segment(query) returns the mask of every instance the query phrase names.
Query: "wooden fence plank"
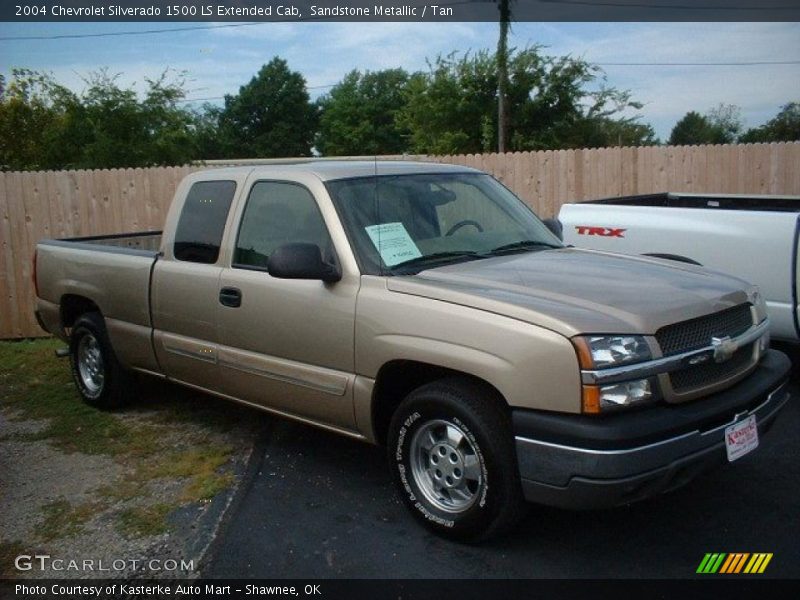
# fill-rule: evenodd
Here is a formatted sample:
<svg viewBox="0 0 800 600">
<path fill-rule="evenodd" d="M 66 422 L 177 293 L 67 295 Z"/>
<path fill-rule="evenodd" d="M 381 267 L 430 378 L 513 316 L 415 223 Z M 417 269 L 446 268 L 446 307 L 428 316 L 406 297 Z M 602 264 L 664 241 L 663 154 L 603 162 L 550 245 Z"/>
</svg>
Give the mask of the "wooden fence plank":
<svg viewBox="0 0 800 600">
<path fill-rule="evenodd" d="M 555 216 L 564 203 L 614 196 L 672 191 L 720 193 L 760 193 L 800 195 L 800 142 L 791 143 L 680 147 L 610 148 L 450 156 L 416 156 L 409 159 L 474 166 L 494 174 L 543 217 Z M 161 229 L 175 189 L 184 176 L 203 167 L 197 165 L 182 167 L 0 174 L 0 339 L 42 335 L 33 316 L 34 292 L 30 276 L 32 255 L 37 241 L 43 237 L 68 237 Z"/>
</svg>

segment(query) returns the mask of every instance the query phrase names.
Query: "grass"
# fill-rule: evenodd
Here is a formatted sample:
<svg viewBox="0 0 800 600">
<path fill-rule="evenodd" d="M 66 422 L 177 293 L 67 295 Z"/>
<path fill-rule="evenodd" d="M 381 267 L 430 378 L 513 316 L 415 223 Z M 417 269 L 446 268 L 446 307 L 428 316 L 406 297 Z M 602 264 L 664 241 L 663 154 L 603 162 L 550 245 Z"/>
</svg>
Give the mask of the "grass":
<svg viewBox="0 0 800 600">
<path fill-rule="evenodd" d="M 125 535 L 129 537 L 138 537 L 158 535 L 168 531 L 167 516 L 175 508 L 172 504 L 162 503 L 126 508 L 118 514 L 118 529 Z"/>
<path fill-rule="evenodd" d="M 100 509 L 96 503 L 87 503 L 74 506 L 63 497 L 44 506 L 42 512 L 44 518 L 36 530 L 36 537 L 42 541 L 46 542 L 65 537 L 71 537 L 80 533 L 84 525 Z"/>
<path fill-rule="evenodd" d="M 74 386 L 67 361 L 54 356 L 54 350 L 65 345 L 62 341 L 52 339 L 0 342 L 0 405 L 7 418 L 14 420 L 43 420 L 47 424 L 37 433 L 13 434 L 12 439 L 25 442 L 46 441 L 64 452 L 109 456 L 126 468 L 126 475 L 97 490 L 98 502 L 73 507 L 66 499 L 60 499 L 44 507 L 37 537 L 44 541 L 75 535 L 95 512 L 112 504 L 122 504 L 122 509 L 118 511 L 118 528 L 127 535 L 153 535 L 168 530 L 167 516 L 173 510 L 184 504 L 209 500 L 233 484 L 234 476 L 225 470 L 237 450 L 231 446 L 214 440 L 214 433 L 223 433 L 252 420 L 252 411 L 201 400 L 197 394 L 163 384 L 145 383 L 136 405 L 123 411 L 106 412 L 90 407 L 82 402 Z M 165 478 L 182 481 L 181 491 L 171 503 L 151 499 L 153 487 Z M 179 427 L 193 427 L 190 447 L 176 447 L 174 433 Z"/>
<path fill-rule="evenodd" d="M 0 578 L 11 577 L 17 573 L 14 566 L 14 562 L 17 556 L 24 554 L 32 554 L 29 548 L 27 548 L 19 541 L 11 541 L 13 542 L 0 543 Z"/>
</svg>

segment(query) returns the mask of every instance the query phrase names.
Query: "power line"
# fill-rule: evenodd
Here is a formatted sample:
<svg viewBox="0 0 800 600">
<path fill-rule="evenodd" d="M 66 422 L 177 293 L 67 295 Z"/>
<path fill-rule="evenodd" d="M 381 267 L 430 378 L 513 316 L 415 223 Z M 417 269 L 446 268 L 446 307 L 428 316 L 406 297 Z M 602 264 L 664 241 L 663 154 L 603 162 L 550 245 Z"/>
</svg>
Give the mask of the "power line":
<svg viewBox="0 0 800 600">
<path fill-rule="evenodd" d="M 108 37 L 115 37 L 133 35 L 146 35 L 190 31 L 245 27 L 263 25 L 270 22 L 250 22 L 246 23 L 240 23 L 217 25 L 196 26 L 176 28 L 166 28 L 143 30 L 134 30 L 115 32 L 104 32 L 84 34 L 67 34 L 45 35 L 17 36 L 10 36 L 0 37 L 0 41 L 54 40 L 63 39 L 74 39 Z"/>
<path fill-rule="evenodd" d="M 601 67 L 620 66 L 673 66 L 678 67 L 683 66 L 692 67 L 715 66 L 756 66 L 775 65 L 779 66 L 784 65 L 800 65 L 800 60 L 795 60 L 791 61 L 752 61 L 730 62 L 627 62 L 591 63 Z M 192 98 L 183 99 L 178 101 L 182 103 L 197 102 L 202 102 L 225 99 L 225 96 L 212 96 L 214 97 Z M 333 88 L 336 84 L 324 84 L 326 85 L 307 86 L 308 90 Z"/>
</svg>

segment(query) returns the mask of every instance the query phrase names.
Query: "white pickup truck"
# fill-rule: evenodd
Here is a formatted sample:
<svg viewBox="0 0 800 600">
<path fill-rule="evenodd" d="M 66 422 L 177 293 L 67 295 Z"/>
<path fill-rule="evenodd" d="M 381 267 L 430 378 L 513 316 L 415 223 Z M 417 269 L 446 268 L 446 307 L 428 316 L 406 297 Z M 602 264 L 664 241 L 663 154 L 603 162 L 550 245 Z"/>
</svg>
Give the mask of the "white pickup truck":
<svg viewBox="0 0 800 600">
<path fill-rule="evenodd" d="M 794 342 L 800 341 L 800 309 L 798 305 L 798 235 L 800 231 L 800 196 L 777 196 L 662 193 L 656 194 L 613 198 L 565 205 L 561 208 L 558 219 L 563 230 L 563 242 L 576 247 L 630 254 L 647 255 L 697 264 L 714 270 L 733 274 L 758 286 L 766 301 L 773 339 Z"/>
</svg>

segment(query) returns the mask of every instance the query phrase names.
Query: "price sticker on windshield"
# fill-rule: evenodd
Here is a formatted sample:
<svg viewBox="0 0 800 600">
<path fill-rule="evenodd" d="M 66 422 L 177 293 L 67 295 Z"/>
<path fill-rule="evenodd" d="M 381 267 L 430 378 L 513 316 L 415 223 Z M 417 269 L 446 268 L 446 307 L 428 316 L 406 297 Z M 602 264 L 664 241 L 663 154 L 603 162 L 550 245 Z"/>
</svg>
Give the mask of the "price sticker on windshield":
<svg viewBox="0 0 800 600">
<path fill-rule="evenodd" d="M 390 267 L 421 256 L 420 251 L 401 222 L 393 222 L 364 227 L 366 231 L 385 264 Z"/>
</svg>

